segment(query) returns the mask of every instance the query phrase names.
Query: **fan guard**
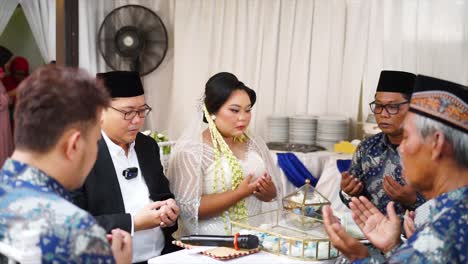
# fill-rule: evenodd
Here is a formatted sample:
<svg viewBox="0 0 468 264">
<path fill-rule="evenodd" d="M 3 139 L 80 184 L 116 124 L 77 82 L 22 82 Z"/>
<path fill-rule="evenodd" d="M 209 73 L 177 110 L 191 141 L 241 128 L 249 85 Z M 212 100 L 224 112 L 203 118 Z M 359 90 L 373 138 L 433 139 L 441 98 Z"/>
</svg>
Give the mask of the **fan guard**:
<svg viewBox="0 0 468 264">
<path fill-rule="evenodd" d="M 145 7 L 137 5 L 126 5 L 115 9 L 107 15 L 99 29 L 98 36 L 98 48 L 107 65 L 114 70 L 133 71 L 137 71 L 143 76 L 155 70 L 162 62 L 167 52 L 168 44 L 168 40 L 167 31 L 162 21 L 157 14 Z"/>
</svg>

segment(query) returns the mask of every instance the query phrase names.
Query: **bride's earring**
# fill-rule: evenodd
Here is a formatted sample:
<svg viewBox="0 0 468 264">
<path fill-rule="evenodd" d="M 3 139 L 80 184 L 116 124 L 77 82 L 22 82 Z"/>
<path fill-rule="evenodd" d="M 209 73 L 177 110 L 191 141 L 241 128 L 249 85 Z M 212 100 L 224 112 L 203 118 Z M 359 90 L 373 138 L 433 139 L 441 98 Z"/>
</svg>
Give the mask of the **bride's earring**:
<svg viewBox="0 0 468 264">
<path fill-rule="evenodd" d="M 216 115 L 212 114 L 211 117 L 211 118 L 214 122 L 216 119 Z"/>
</svg>

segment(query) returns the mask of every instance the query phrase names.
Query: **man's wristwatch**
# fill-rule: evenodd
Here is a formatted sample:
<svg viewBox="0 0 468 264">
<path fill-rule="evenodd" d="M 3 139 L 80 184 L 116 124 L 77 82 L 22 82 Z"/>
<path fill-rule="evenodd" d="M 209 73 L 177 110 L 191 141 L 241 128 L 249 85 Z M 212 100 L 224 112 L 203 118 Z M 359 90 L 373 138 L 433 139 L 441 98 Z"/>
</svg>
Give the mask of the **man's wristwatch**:
<svg viewBox="0 0 468 264">
<path fill-rule="evenodd" d="M 342 190 L 340 190 L 339 195 L 343 203 L 343 204 L 349 208 L 349 203 L 351 202 L 351 198 L 353 198 Z"/>
<path fill-rule="evenodd" d="M 340 191 L 342 195 L 344 199 L 345 197 L 345 199 L 350 201 L 352 197 L 352 196 L 349 195 L 342 190 L 340 190 Z"/>
</svg>

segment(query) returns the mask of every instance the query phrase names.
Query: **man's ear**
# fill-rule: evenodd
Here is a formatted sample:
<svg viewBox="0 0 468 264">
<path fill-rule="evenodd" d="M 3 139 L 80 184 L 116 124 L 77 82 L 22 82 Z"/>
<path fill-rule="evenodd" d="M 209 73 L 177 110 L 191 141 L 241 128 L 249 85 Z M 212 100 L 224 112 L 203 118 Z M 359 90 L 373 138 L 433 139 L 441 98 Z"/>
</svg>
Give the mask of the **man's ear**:
<svg viewBox="0 0 468 264">
<path fill-rule="evenodd" d="M 101 126 L 102 127 L 104 123 L 106 116 L 109 115 L 109 107 L 105 108 L 104 107 L 101 111 L 100 118 L 100 122 L 99 122 Z"/>
<path fill-rule="evenodd" d="M 70 160 L 74 159 L 77 153 L 81 143 L 80 140 L 81 136 L 82 136 L 80 131 L 75 129 L 71 129 L 68 133 L 65 134 L 66 138 L 65 139 L 65 154 L 66 158 Z"/>
<path fill-rule="evenodd" d="M 432 149 L 431 158 L 434 162 L 435 161 L 441 158 L 443 154 L 445 148 L 447 144 L 446 143 L 447 141 L 444 134 L 439 131 L 436 131 L 433 135 L 433 140 L 431 145 Z"/>
</svg>

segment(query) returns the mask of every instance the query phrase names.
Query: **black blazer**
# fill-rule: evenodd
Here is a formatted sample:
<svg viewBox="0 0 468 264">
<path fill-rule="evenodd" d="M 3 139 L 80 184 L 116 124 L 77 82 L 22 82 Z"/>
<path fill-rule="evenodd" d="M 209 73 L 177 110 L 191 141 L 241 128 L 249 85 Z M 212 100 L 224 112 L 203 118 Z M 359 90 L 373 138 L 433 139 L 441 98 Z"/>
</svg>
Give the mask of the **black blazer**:
<svg viewBox="0 0 468 264">
<path fill-rule="evenodd" d="M 124 177 L 121 175 L 116 175 L 115 169 L 107 146 L 103 138 L 98 143 L 98 156 L 95 164 L 82 187 L 72 193 L 74 203 L 94 216 L 97 221 L 108 233 L 115 228 L 119 228 L 131 233 L 131 218 L 130 214 L 126 213 L 117 176 L 118 177 Z M 169 183 L 163 172 L 163 168 L 160 161 L 159 151 L 159 147 L 153 139 L 138 132 L 135 142 L 135 149 L 142 174 L 148 187 L 151 200 L 156 201 L 165 200 L 174 197 L 169 188 Z M 162 252 L 163 254 L 175 251 L 181 249 L 171 244 L 173 238 L 171 234 L 177 230 L 177 224 L 162 229 L 165 237 L 165 247 Z"/>
</svg>

